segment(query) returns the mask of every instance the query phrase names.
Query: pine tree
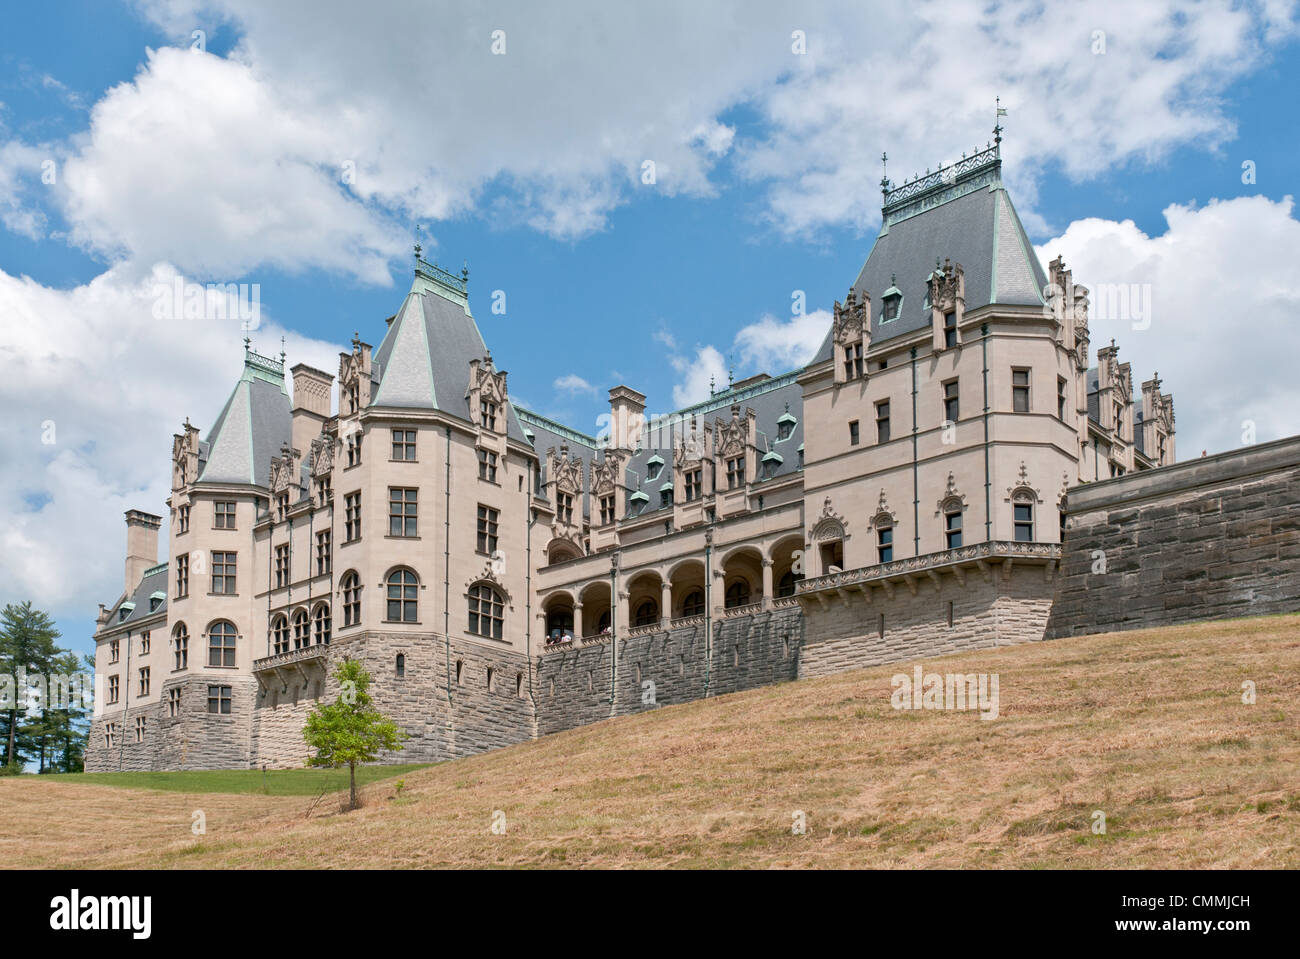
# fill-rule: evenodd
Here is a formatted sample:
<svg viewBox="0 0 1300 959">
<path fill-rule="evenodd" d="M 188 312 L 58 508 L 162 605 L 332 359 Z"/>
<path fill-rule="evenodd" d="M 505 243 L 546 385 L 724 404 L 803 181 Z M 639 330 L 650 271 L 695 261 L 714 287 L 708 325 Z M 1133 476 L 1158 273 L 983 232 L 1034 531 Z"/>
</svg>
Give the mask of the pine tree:
<svg viewBox="0 0 1300 959">
<path fill-rule="evenodd" d="M 56 660 L 63 651 L 54 642 L 61 635 L 48 615 L 43 611 L 33 609 L 30 600 L 19 605 L 9 604 L 0 612 L 0 674 L 13 677 L 15 687 L 12 701 L 6 704 L 6 764 L 11 766 L 40 746 L 30 732 L 19 729 L 19 714 L 27 714 L 27 690 L 16 687 L 20 667 L 25 674 L 49 676 L 54 670 Z"/>
<path fill-rule="evenodd" d="M 358 660 L 345 659 L 336 669 L 334 676 L 340 687 L 340 697 L 331 704 L 318 704 L 307 716 L 303 737 L 316 754 L 308 758 L 307 765 L 337 768 L 347 764 L 350 772 L 350 810 L 358 807 L 355 772 L 357 764 L 374 761 L 381 750 L 400 750 L 407 735 L 399 730 L 394 722 L 383 715 L 375 708 L 368 692 L 371 677 Z"/>
</svg>

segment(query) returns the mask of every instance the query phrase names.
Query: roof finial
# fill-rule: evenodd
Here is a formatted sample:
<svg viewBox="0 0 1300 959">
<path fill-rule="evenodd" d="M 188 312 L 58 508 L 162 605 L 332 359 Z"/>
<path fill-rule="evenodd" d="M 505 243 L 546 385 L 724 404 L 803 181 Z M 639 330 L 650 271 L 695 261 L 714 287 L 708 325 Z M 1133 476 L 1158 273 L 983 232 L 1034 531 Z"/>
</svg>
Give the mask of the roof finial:
<svg viewBox="0 0 1300 959">
<path fill-rule="evenodd" d="M 1000 96 L 995 98 L 995 126 L 993 130 L 994 136 L 993 142 L 997 146 L 1000 156 L 1000 148 L 1002 128 L 1000 124 L 1000 118 L 1007 115 L 1007 109 L 1000 107 Z"/>
<path fill-rule="evenodd" d="M 285 348 L 285 338 L 282 334 L 281 340 L 281 344 L 282 348 L 280 356 L 280 360 L 283 367 L 286 357 Z"/>
<path fill-rule="evenodd" d="M 414 253 L 417 260 L 421 259 L 422 247 L 420 240 L 420 235 L 422 230 L 422 226 L 418 222 L 415 226 L 415 236 Z"/>
<path fill-rule="evenodd" d="M 250 352 L 251 346 L 251 341 L 250 337 L 246 335 L 244 339 L 244 343 L 246 354 Z"/>
<path fill-rule="evenodd" d="M 711 396 L 715 395 L 715 376 L 711 373 L 710 382 L 710 394 Z"/>
<path fill-rule="evenodd" d="M 887 175 L 887 153 L 882 152 L 882 177 L 880 183 L 882 191 L 882 195 L 887 195 L 889 190 L 889 181 Z"/>
</svg>

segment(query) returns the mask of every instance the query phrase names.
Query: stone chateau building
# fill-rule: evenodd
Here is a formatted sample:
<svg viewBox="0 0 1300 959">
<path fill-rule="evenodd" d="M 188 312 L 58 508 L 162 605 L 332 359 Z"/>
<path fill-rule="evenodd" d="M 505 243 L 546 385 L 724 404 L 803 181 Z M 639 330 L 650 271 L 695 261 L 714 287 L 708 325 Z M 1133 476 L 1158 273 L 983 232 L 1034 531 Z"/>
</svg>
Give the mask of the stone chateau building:
<svg viewBox="0 0 1300 959">
<path fill-rule="evenodd" d="M 300 732 L 309 707 L 331 691 L 332 663 L 358 656 L 374 676 L 376 701 L 410 736 L 401 760 L 437 760 L 481 751 L 605 717 L 796 677 L 950 650 L 1043 638 L 1065 529 L 1061 501 L 1070 486 L 1175 461 L 1173 400 L 1155 376 L 1137 385 L 1113 342 L 1090 355 L 1087 291 L 1058 257 L 1044 273 L 1002 183 L 998 144 L 900 187 L 883 180 L 882 229 L 813 360 L 800 370 L 747 378 L 672 416 L 646 421 L 646 395 L 624 385 L 610 389 L 609 429 L 596 438 L 516 406 L 468 308 L 467 280 L 416 257 L 412 287 L 373 345 L 354 335 L 336 374 L 274 360 L 246 349 L 243 373 L 207 434 L 186 421 L 172 444 L 172 490 L 164 516 L 128 511 L 124 595 L 98 614 L 96 699 L 87 770 L 299 765 L 307 754 Z M 156 563 L 164 523 L 170 560 Z"/>
</svg>

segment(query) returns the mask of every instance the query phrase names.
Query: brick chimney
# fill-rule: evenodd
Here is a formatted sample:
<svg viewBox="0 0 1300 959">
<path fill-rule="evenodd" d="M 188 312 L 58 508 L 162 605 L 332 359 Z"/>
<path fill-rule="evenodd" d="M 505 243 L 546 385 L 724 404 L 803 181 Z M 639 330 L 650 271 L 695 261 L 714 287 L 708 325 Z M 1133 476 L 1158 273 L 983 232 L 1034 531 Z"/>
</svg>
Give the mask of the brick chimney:
<svg viewBox="0 0 1300 959">
<path fill-rule="evenodd" d="M 293 389 L 292 422 L 292 448 L 305 451 L 310 449 L 312 441 L 320 435 L 323 426 L 330 416 L 333 376 L 304 364 L 300 363 L 292 367 Z"/>
<path fill-rule="evenodd" d="M 129 595 L 139 583 L 145 570 L 158 564 L 158 542 L 161 517 L 134 509 L 125 512 L 127 531 L 127 547 L 126 551 L 124 592 Z"/>
</svg>

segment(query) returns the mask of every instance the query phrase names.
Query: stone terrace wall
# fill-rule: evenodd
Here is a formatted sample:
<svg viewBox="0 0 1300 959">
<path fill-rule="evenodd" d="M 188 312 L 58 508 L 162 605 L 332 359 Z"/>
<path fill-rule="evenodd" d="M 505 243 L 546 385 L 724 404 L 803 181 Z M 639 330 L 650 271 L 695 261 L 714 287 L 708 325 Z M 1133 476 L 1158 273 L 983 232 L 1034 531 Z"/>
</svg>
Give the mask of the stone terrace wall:
<svg viewBox="0 0 1300 959">
<path fill-rule="evenodd" d="M 1071 489 L 1067 498 L 1068 531 L 1060 587 L 1048 627 L 1049 638 L 1211 619 L 1300 611 L 1300 436 L 1283 440 Z"/>
<path fill-rule="evenodd" d="M 1013 566 L 1008 577 L 1001 566 L 992 566 L 987 578 L 972 570 L 962 586 L 954 576 L 945 575 L 937 591 L 928 579 L 918 582 L 915 596 L 903 585 L 895 586 L 892 600 L 880 589 L 873 589 L 870 604 L 858 594 L 830 600 L 828 608 L 813 600 L 807 601 L 806 620 L 807 638 L 800 657 L 799 679 L 842 671 L 969 650 L 1043 640 L 1055 586 L 1040 566 Z M 948 602 L 953 604 L 952 626 L 948 626 Z"/>
<path fill-rule="evenodd" d="M 538 659 L 535 691 L 539 734 L 551 733 L 608 718 L 703 698 L 706 692 L 706 630 L 702 619 L 699 624 L 543 653 Z M 802 615 L 797 605 L 715 620 L 712 653 L 707 672 L 707 695 L 714 696 L 796 678 L 802 634 Z M 615 702 L 610 707 L 611 656 L 617 656 L 615 675 Z M 650 693 L 647 682 L 653 684 L 653 702 Z"/>
</svg>

